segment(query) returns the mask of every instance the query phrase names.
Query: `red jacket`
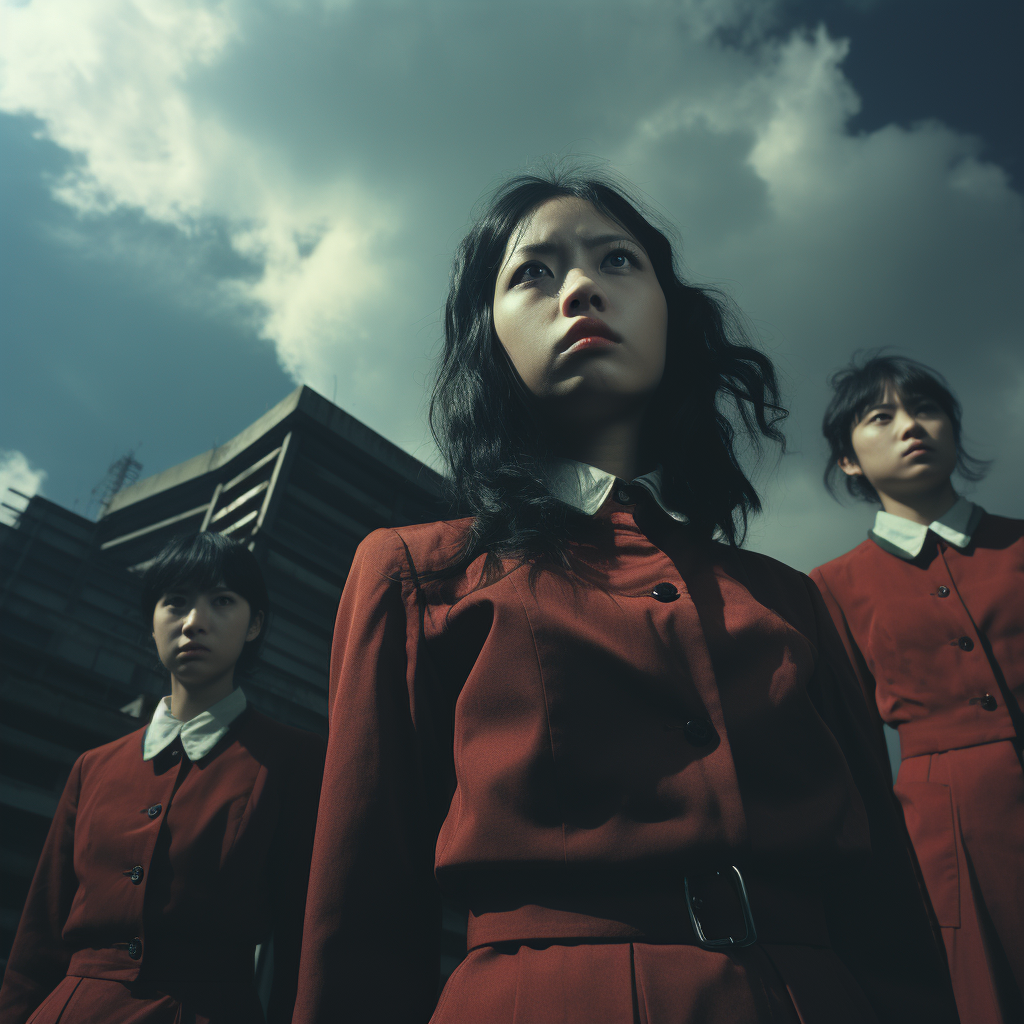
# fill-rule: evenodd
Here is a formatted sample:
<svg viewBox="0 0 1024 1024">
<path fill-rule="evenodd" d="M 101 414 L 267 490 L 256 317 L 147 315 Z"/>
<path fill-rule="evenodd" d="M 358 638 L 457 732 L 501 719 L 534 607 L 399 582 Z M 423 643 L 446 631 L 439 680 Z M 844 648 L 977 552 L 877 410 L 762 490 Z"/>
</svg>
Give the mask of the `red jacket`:
<svg viewBox="0 0 1024 1024">
<path fill-rule="evenodd" d="M 870 539 L 811 573 L 827 604 L 871 706 L 877 707 L 883 721 L 899 728 L 903 758 L 1014 738 L 1014 717 L 1024 697 L 1024 522 L 985 514 L 963 552 L 939 538 L 931 539 L 913 561 L 897 556 Z"/>
<path fill-rule="evenodd" d="M 599 514 L 572 552 L 584 563 L 584 583 L 525 566 L 478 590 L 482 558 L 453 587 L 420 587 L 416 575 L 441 565 L 459 543 L 466 523 L 439 523 L 373 533 L 358 548 L 339 608 L 331 672 L 330 735 L 307 907 L 296 1024 L 428 1020 L 436 997 L 439 890 L 469 907 L 470 947 L 499 942 L 600 940 L 694 942 L 681 894 L 683 877 L 706 866 L 737 865 L 766 897 L 750 899 L 758 929 L 766 942 L 818 942 L 796 908 L 822 905 L 833 947 L 886 1023 L 954 1021 L 941 962 L 913 874 L 907 843 L 872 737 L 872 725 L 818 591 L 805 576 L 761 555 L 693 542 L 686 528 L 642 509 Z"/>
<path fill-rule="evenodd" d="M 193 764 L 182 751 L 180 738 L 149 762 L 143 761 L 144 729 L 81 755 L 74 765 L 60 801 L 28 895 L 0 993 L 0 1019 L 6 1024 L 24 1022 L 66 975 L 127 983 L 140 992 L 166 993 L 202 1018 L 250 1023 L 263 1019 L 253 981 L 254 948 L 274 934 L 274 983 L 269 1020 L 288 1022 L 294 997 L 304 901 L 323 756 L 320 738 L 282 725 L 248 707 L 211 752 Z M 146 999 L 129 999 L 126 987 L 124 999 L 138 1012 Z"/>
</svg>

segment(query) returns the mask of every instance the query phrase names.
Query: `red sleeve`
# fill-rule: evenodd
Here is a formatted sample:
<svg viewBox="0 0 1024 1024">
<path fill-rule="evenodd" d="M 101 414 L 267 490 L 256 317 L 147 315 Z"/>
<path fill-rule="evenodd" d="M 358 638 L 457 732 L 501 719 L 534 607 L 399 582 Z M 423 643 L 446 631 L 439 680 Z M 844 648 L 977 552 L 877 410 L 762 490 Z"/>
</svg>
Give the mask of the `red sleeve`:
<svg viewBox="0 0 1024 1024">
<path fill-rule="evenodd" d="M 841 748 L 866 812 L 870 835 L 870 857 L 850 859 L 824 880 L 824 900 L 833 947 L 864 990 L 883 1024 L 954 1024 L 958 1020 L 942 946 L 917 871 L 910 841 L 890 782 L 887 752 L 875 741 L 875 724 L 861 697 L 835 627 L 817 589 L 808 585 L 816 620 L 817 666 L 809 688 L 817 708 Z"/>
<path fill-rule="evenodd" d="M 289 1024 L 292 1018 L 297 986 L 304 914 L 324 759 L 323 744 L 319 737 L 308 733 L 297 739 L 295 748 L 289 750 L 291 765 L 287 787 L 282 796 L 282 805 L 275 843 L 273 872 L 276 884 L 274 895 L 273 974 L 267 1013 L 267 1024 Z"/>
<path fill-rule="evenodd" d="M 402 577 L 411 573 L 406 547 L 395 530 L 372 533 L 357 550 L 338 609 L 330 674 L 329 737 L 307 900 L 295 1024 L 369 1024 L 374 1021 L 413 1024 L 428 1021 L 436 1001 L 439 976 L 440 901 L 432 873 L 438 821 L 427 805 L 430 788 L 425 777 L 423 747 L 431 742 L 417 718 L 419 627 L 416 598 L 403 599 Z"/>
<path fill-rule="evenodd" d="M 864 695 L 872 722 L 872 729 L 874 738 L 884 756 L 884 760 L 889 784 L 893 782 L 891 764 L 889 760 L 882 719 L 878 710 L 875 695 L 876 683 L 863 655 L 855 641 L 842 608 L 829 587 L 819 569 L 815 568 L 809 575 L 816 585 L 827 609 L 844 648 L 850 665 Z"/>
<path fill-rule="evenodd" d="M 61 935 L 79 885 L 74 869 L 74 845 L 75 827 L 81 783 L 83 754 L 73 767 L 59 802 L 31 883 L 0 991 L 0 1019 L 6 1024 L 23 1024 L 34 1010 L 65 977 L 72 952 L 63 943 Z"/>
</svg>

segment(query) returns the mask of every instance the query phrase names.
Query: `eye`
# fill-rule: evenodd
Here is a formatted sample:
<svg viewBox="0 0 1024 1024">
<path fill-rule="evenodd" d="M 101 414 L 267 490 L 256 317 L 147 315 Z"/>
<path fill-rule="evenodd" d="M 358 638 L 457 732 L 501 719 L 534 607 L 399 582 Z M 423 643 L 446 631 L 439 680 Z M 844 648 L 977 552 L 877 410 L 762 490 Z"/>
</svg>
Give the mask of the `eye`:
<svg viewBox="0 0 1024 1024">
<path fill-rule="evenodd" d="M 553 277 L 552 271 L 543 264 L 537 261 L 530 261 L 519 267 L 513 276 L 510 283 L 513 286 L 522 283 L 536 282 L 546 276 Z"/>
<path fill-rule="evenodd" d="M 185 602 L 184 595 L 172 593 L 168 593 L 161 599 L 161 603 L 166 607 L 171 608 L 180 608 Z"/>
<path fill-rule="evenodd" d="M 618 246 L 606 255 L 602 263 L 602 269 L 623 270 L 632 267 L 642 267 L 642 259 L 639 253 L 625 246 Z"/>
<path fill-rule="evenodd" d="M 213 601 L 214 605 L 222 607 L 233 605 L 235 602 L 233 596 L 226 594 L 222 594 L 215 597 Z"/>
</svg>

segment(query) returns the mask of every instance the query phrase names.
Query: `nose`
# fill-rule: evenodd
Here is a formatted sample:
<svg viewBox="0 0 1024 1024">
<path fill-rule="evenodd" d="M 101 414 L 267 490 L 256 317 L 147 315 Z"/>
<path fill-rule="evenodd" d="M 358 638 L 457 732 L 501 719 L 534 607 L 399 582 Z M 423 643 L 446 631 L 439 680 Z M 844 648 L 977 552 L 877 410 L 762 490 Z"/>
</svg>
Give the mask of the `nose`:
<svg viewBox="0 0 1024 1024">
<path fill-rule="evenodd" d="M 897 414 L 897 421 L 901 439 L 906 439 L 914 437 L 920 437 L 925 433 L 924 429 L 917 419 L 905 410 L 900 410 Z"/>
<path fill-rule="evenodd" d="M 560 305 L 562 315 L 569 317 L 585 316 L 591 311 L 603 312 L 606 307 L 606 301 L 597 284 L 582 270 L 577 268 L 569 272 L 563 284 Z"/>
<path fill-rule="evenodd" d="M 189 611 L 182 622 L 182 634 L 190 638 L 198 634 L 206 633 L 205 622 L 205 618 L 198 604 L 195 604 Z"/>
</svg>

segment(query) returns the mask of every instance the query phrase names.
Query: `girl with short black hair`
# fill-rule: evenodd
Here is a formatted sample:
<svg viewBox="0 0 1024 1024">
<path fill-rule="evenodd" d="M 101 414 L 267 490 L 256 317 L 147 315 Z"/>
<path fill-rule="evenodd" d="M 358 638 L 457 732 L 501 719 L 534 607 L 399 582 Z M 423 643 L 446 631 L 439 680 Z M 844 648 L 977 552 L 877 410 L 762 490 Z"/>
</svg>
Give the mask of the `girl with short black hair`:
<svg viewBox="0 0 1024 1024">
<path fill-rule="evenodd" d="M 0 993 L 0 1018 L 7 1024 L 157 1023 L 252 1024 L 265 1019 L 254 981 L 254 949 L 273 937 L 273 977 L 266 1020 L 287 1024 L 293 1009 L 306 882 L 322 765 L 322 741 L 314 735 L 279 724 L 250 707 L 235 678 L 240 668 L 254 664 L 270 604 L 258 562 L 247 548 L 218 534 L 206 532 L 174 539 L 156 557 L 143 576 L 141 604 L 172 686 L 147 727 L 84 754 L 76 761 L 60 801 L 29 892 Z"/>
<path fill-rule="evenodd" d="M 953 1021 L 942 970 L 862 702 L 818 593 L 805 576 L 737 546 L 747 517 L 761 506 L 736 451 L 780 438 L 781 405 L 771 361 L 743 339 L 724 299 L 679 277 L 668 240 L 617 187 L 591 177 L 524 177 L 503 184 L 457 252 L 445 317 L 445 347 L 430 410 L 464 519 L 374 532 L 359 547 L 339 606 L 331 671 L 329 747 L 311 876 L 296 1022 L 365 1021 L 448 1024 L 775 1021 L 839 1024 Z M 468 910 L 468 954 L 437 999 L 439 902 L 441 893 Z"/>
<path fill-rule="evenodd" d="M 955 491 L 953 472 L 970 481 L 980 479 L 988 465 L 963 450 L 960 404 L 938 372 L 905 357 L 879 355 L 852 363 L 832 377 L 833 396 L 822 425 L 831 450 L 826 485 L 843 473 L 851 495 L 881 506 L 866 542 L 811 573 L 832 613 L 881 732 L 882 720 L 899 730 L 902 760 L 895 786 L 946 948 L 961 1020 L 988 1024 L 1024 1020 L 1024 718 L 1020 707 L 1024 692 L 1024 522 L 991 515 Z"/>
</svg>

